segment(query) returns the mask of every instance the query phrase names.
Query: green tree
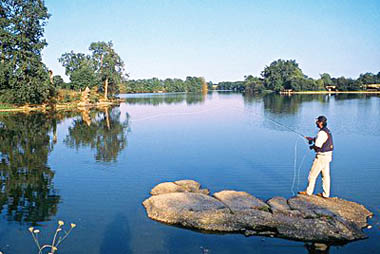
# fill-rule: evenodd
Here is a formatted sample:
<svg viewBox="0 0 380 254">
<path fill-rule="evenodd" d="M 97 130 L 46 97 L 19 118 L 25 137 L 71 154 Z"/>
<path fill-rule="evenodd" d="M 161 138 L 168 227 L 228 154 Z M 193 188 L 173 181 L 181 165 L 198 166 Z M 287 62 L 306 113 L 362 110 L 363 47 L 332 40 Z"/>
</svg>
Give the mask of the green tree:
<svg viewBox="0 0 380 254">
<path fill-rule="evenodd" d="M 49 17 L 47 10 L 42 0 L 4 0 L 0 2 L 0 53 L 1 57 L 0 62 L 0 92 L 2 99 L 12 103 L 20 104 L 31 103 L 39 104 L 48 101 L 48 99 L 55 95 L 55 89 L 49 81 L 49 76 L 46 66 L 42 63 L 41 54 L 42 49 L 47 45 L 46 41 L 43 37 L 44 27 Z"/>
<path fill-rule="evenodd" d="M 292 86 L 296 88 L 294 82 L 298 83 L 298 80 L 305 77 L 295 60 L 284 60 L 280 59 L 273 62 L 268 66 L 264 70 L 261 74 L 264 80 L 264 85 L 267 89 L 272 90 L 278 92 L 285 89 L 292 89 Z M 293 86 L 292 84 L 293 81 Z"/>
<path fill-rule="evenodd" d="M 377 82 L 377 78 L 375 74 L 367 72 L 368 73 L 362 74 L 361 73 L 358 79 L 358 81 L 359 81 L 363 84 L 376 84 Z"/>
<path fill-rule="evenodd" d="M 245 81 L 244 79 L 245 87 L 245 92 L 250 93 L 254 93 L 263 92 L 265 89 L 264 85 L 263 80 L 257 77 L 251 76 L 253 75 L 247 75 L 249 76 L 245 76 Z"/>
<path fill-rule="evenodd" d="M 343 91 L 356 91 L 361 90 L 362 84 L 359 80 L 354 80 L 350 78 L 348 79 L 342 76 L 337 79 L 336 80 L 336 85 L 338 90 Z"/>
<path fill-rule="evenodd" d="M 245 83 L 244 81 L 233 81 L 235 82 L 227 81 L 222 81 L 224 82 L 219 82 L 217 85 L 219 90 L 227 90 L 240 91 L 244 91 Z"/>
<path fill-rule="evenodd" d="M 202 88 L 203 81 L 201 77 L 194 77 L 188 76 L 184 82 L 186 92 L 199 92 L 203 89 Z"/>
<path fill-rule="evenodd" d="M 324 86 L 328 86 L 333 85 L 333 82 L 330 75 L 331 74 L 325 73 L 321 74 L 320 75 L 320 80 L 322 80 Z"/>
<path fill-rule="evenodd" d="M 60 75 L 54 75 L 53 78 L 53 83 L 56 88 L 65 88 L 65 84 L 66 85 L 63 79 Z"/>
<path fill-rule="evenodd" d="M 103 87 L 99 87 L 104 91 L 104 99 L 108 101 L 108 94 L 113 95 L 118 93 L 119 84 L 123 81 L 124 77 L 124 63 L 120 57 L 113 48 L 113 44 L 110 40 L 110 42 L 92 42 L 88 50 L 92 51 L 92 58 L 94 62 L 96 71 L 99 79 L 104 85 Z"/>
<path fill-rule="evenodd" d="M 61 64 L 65 67 L 65 74 L 69 76 L 71 81 L 70 88 L 76 90 L 83 90 L 87 87 L 91 88 L 97 85 L 99 81 L 95 72 L 96 71 L 95 64 L 91 56 L 86 55 L 82 53 L 74 53 L 73 51 L 65 53 L 58 59 Z"/>
</svg>

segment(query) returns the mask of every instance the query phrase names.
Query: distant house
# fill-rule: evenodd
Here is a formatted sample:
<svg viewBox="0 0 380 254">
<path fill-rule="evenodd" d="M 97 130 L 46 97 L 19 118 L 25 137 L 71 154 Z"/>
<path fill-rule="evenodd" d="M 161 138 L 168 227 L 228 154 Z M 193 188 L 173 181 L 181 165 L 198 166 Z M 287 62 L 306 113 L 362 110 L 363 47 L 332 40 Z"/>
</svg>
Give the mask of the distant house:
<svg viewBox="0 0 380 254">
<path fill-rule="evenodd" d="M 364 88 L 368 91 L 380 91 L 380 84 L 368 84 L 364 85 Z"/>
<path fill-rule="evenodd" d="M 280 94 L 292 94 L 293 90 L 291 89 L 285 89 L 281 91 L 280 90 Z"/>
<path fill-rule="evenodd" d="M 337 90 L 335 85 L 326 85 L 325 88 L 327 91 L 336 91 Z"/>
</svg>

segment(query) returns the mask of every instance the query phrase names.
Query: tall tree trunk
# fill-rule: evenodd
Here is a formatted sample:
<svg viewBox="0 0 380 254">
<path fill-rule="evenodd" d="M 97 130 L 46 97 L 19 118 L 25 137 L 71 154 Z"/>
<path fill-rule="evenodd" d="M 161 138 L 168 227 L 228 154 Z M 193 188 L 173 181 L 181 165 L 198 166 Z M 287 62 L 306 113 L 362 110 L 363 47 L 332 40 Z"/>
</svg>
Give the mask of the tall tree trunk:
<svg viewBox="0 0 380 254">
<path fill-rule="evenodd" d="M 48 71 L 49 75 L 50 82 L 53 86 L 53 71 L 51 70 Z"/>
<path fill-rule="evenodd" d="M 108 95 L 107 97 L 108 91 L 108 78 L 106 78 L 104 86 L 105 88 L 105 96 L 104 98 L 107 102 L 108 98 Z"/>
</svg>

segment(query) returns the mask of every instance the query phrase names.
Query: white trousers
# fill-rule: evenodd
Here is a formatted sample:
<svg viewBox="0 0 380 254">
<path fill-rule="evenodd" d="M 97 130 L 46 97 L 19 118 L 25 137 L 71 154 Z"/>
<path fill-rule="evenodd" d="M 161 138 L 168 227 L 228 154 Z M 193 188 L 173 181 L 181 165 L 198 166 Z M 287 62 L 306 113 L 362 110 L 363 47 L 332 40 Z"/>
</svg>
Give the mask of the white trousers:
<svg viewBox="0 0 380 254">
<path fill-rule="evenodd" d="M 315 159 L 314 159 L 312 167 L 309 173 L 308 180 L 308 186 L 306 190 L 306 191 L 308 195 L 312 195 L 315 187 L 316 180 L 318 176 L 321 172 L 322 176 L 323 197 L 329 197 L 330 195 L 330 163 L 332 159 L 332 158 L 331 154 L 327 155 L 319 154 L 317 154 Z"/>
</svg>

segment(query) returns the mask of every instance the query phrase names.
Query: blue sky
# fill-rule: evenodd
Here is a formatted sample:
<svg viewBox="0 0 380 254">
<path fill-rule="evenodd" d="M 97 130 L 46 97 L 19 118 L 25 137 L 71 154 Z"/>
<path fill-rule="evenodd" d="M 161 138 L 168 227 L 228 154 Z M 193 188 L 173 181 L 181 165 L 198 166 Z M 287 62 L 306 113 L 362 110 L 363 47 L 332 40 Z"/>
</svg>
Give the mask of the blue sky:
<svg viewBox="0 0 380 254">
<path fill-rule="evenodd" d="M 214 82 L 242 80 L 245 75 L 259 76 L 261 71 L 275 59 L 295 59 L 305 74 L 317 79 L 320 73 L 328 72 L 333 76 L 343 76 L 356 78 L 360 73 L 369 72 L 376 73 L 380 71 L 380 1 L 351 1 L 339 0 L 287 1 L 193 0 L 138 0 L 134 1 L 122 0 L 45 0 L 51 16 L 45 29 L 45 37 L 49 45 L 43 50 L 43 62 L 57 74 L 64 75 L 64 69 L 57 60 L 62 54 L 71 50 L 87 53 L 90 43 L 96 41 L 113 41 L 115 48 L 126 64 L 126 70 L 132 79 L 157 77 L 162 78 L 184 78 L 188 76 L 202 76 Z"/>
</svg>

